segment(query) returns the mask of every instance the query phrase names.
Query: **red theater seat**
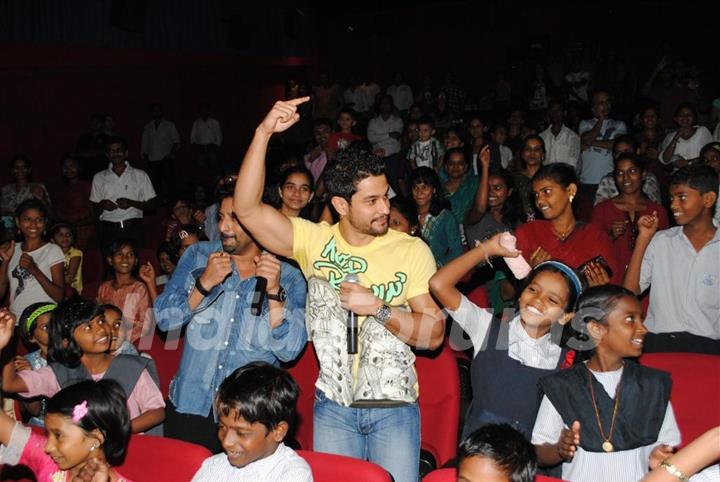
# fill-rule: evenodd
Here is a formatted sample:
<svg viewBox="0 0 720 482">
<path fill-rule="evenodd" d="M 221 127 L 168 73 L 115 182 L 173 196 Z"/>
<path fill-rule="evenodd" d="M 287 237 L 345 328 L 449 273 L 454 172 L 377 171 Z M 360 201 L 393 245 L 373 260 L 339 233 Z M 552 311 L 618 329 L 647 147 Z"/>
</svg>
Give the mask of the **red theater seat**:
<svg viewBox="0 0 720 482">
<path fill-rule="evenodd" d="M 286 367 L 288 371 L 298 384 L 301 390 L 296 411 L 297 415 L 295 437 L 300 446 L 304 450 L 313 450 L 313 411 L 315 387 L 319 372 L 319 367 L 313 344 L 309 342 L 300 357 L 291 365 Z"/>
<path fill-rule="evenodd" d="M 682 435 L 683 445 L 687 444 L 712 427 L 720 425 L 720 356 L 715 355 L 688 353 L 649 353 L 642 356 L 640 360 L 640 364 L 669 372 L 672 378 L 673 385 L 671 395 L 671 400 L 678 425 Z"/>
<path fill-rule="evenodd" d="M 190 481 L 205 459 L 212 455 L 208 449 L 202 446 L 179 440 L 149 435 L 132 435 L 130 441 L 126 459 L 123 465 L 117 469 L 120 474 L 135 482 L 180 481 Z"/>
<path fill-rule="evenodd" d="M 338 455 L 300 450 L 296 453 L 304 458 L 311 468 L 315 482 L 335 482 L 339 481 L 348 482 L 392 482 L 390 475 L 384 469 L 377 465 L 366 461 Z"/>
<path fill-rule="evenodd" d="M 443 347 L 439 354 L 433 358 L 422 356 L 417 356 L 416 361 L 420 392 L 419 403 L 421 422 L 421 447 L 431 453 L 435 459 L 437 467 L 441 467 L 455 457 L 458 443 L 458 426 L 460 415 L 460 382 L 457 362 L 452 350 L 447 347 Z"/>
</svg>

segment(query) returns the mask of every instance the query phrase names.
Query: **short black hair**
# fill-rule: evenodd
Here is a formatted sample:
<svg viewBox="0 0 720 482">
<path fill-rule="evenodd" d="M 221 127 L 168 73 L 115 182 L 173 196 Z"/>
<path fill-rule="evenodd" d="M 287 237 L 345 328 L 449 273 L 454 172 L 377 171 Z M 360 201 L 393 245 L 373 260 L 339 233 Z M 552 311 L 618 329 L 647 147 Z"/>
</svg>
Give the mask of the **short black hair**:
<svg viewBox="0 0 720 482">
<path fill-rule="evenodd" d="M 76 235 L 76 230 L 75 226 L 71 223 L 63 221 L 59 221 L 54 224 L 51 227 L 48 234 L 50 238 L 54 238 L 54 237 L 60 229 L 65 228 L 69 229 L 71 233 L 73 240 L 73 245 L 77 238 Z"/>
<path fill-rule="evenodd" d="M 457 147 L 455 148 L 451 148 L 446 151 L 443 160 L 444 165 L 445 163 L 446 165 L 450 158 L 453 154 L 458 154 L 462 155 L 463 159 L 466 164 L 469 164 L 468 156 L 467 156 L 466 152 L 463 148 Z"/>
<path fill-rule="evenodd" d="M 105 255 L 111 257 L 116 253 L 120 251 L 124 246 L 130 247 L 133 251 L 136 257 L 139 256 L 137 244 L 130 238 L 117 238 L 110 243 L 107 248 Z"/>
<path fill-rule="evenodd" d="M 278 185 L 282 190 L 282 187 L 290 176 L 293 174 L 302 174 L 306 176 L 311 192 L 315 192 L 315 185 L 314 178 L 312 173 L 306 166 L 302 165 L 298 165 L 296 166 L 291 166 L 284 170 L 280 172 L 280 176 Z"/>
<path fill-rule="evenodd" d="M 417 185 L 424 184 L 433 187 L 435 191 L 431 199 L 430 204 L 429 213 L 433 216 L 438 216 L 443 209 L 450 209 L 451 205 L 449 201 L 444 194 L 444 189 L 438 174 L 434 169 L 426 166 L 420 166 L 411 171 L 410 176 L 410 186 L 411 188 Z"/>
<path fill-rule="evenodd" d="M 703 164 L 684 167 L 675 172 L 671 178 L 670 182 L 670 186 L 685 184 L 703 194 L 710 192 L 718 193 L 719 182 L 718 174 L 708 165 Z"/>
<path fill-rule="evenodd" d="M 87 412 L 76 424 L 86 432 L 97 430 L 103 434 L 104 440 L 100 448 L 103 452 L 108 463 L 112 466 L 121 466 L 125 458 L 131 431 L 130 418 L 128 411 L 125 391 L 118 382 L 110 379 L 102 379 L 98 381 L 85 380 L 71 385 L 59 391 L 47 401 L 46 412 L 72 418 L 75 406 L 86 403 Z"/>
<path fill-rule="evenodd" d="M 674 118 L 678 116 L 681 110 L 686 109 L 690 110 L 692 114 L 695 121 L 697 121 L 698 117 L 698 113 L 697 109 L 693 103 L 689 102 L 681 102 L 676 108 L 674 115 Z"/>
<path fill-rule="evenodd" d="M 419 126 L 424 124 L 430 126 L 431 129 L 434 129 L 434 121 L 432 117 L 427 115 L 422 117 L 421 118 L 418 122 L 417 120 L 418 126 Z"/>
<path fill-rule="evenodd" d="M 266 362 L 259 361 L 250 363 L 237 369 L 222 382 L 218 390 L 215 402 L 217 413 L 223 416 L 228 416 L 233 410 L 237 418 L 241 417 L 250 424 L 260 423 L 270 432 L 282 422 L 292 425 L 295 412 L 295 408 L 299 394 L 299 387 L 293 378 L 285 371 Z"/>
<path fill-rule="evenodd" d="M 32 199 L 28 199 L 22 202 L 16 207 L 15 214 L 15 218 L 20 218 L 26 210 L 34 209 L 40 212 L 47 222 L 48 216 L 47 209 L 45 205 L 37 199 L 33 198 Z"/>
<path fill-rule="evenodd" d="M 102 310 L 103 314 L 106 311 L 113 311 L 121 317 L 123 316 L 123 312 L 122 311 L 119 307 L 115 305 L 110 303 L 106 303 L 106 304 L 99 305 L 97 309 Z"/>
<path fill-rule="evenodd" d="M 619 134 L 613 141 L 613 151 L 615 150 L 618 144 L 623 143 L 628 144 L 632 146 L 633 152 L 637 151 L 639 145 L 636 139 L 633 135 L 629 134 Z"/>
<path fill-rule="evenodd" d="M 464 458 L 477 456 L 491 459 L 497 467 L 501 469 L 512 482 L 533 482 L 537 468 L 537 459 L 533 445 L 519 432 L 507 424 L 492 424 L 481 427 L 468 436 L 459 446 L 458 457 L 461 463 Z"/>
<path fill-rule="evenodd" d="M 357 185 L 366 178 L 385 175 L 385 163 L 368 149 L 363 143 L 353 143 L 345 150 L 338 152 L 335 163 L 324 172 L 325 183 L 330 197 L 339 196 L 351 203 L 352 197 L 357 191 Z"/>
<path fill-rule="evenodd" d="M 613 164 L 616 169 L 619 162 L 625 160 L 630 160 L 633 164 L 644 172 L 645 172 L 646 168 L 646 164 L 642 157 L 638 156 L 633 152 L 623 152 L 625 153 L 620 153 L 617 157 L 613 159 Z"/>
<path fill-rule="evenodd" d="M 121 136 L 111 136 L 106 139 L 105 144 L 105 150 L 109 149 L 109 146 L 113 144 L 121 144 L 123 148 L 124 152 L 128 150 L 128 144 L 127 139 Z"/>
<path fill-rule="evenodd" d="M 357 117 L 357 114 L 354 109 L 353 109 L 349 107 L 344 107 L 339 111 L 338 115 L 338 119 L 341 114 L 346 114 L 350 115 L 353 119 L 354 121 Z"/>
<path fill-rule="evenodd" d="M 564 163 L 553 163 L 541 167 L 539 171 L 535 173 L 531 181 L 533 183 L 538 180 L 549 179 L 566 188 L 571 184 L 579 185 L 577 176 L 574 168 L 568 164 Z"/>
<path fill-rule="evenodd" d="M 179 258 L 176 253 L 171 246 L 169 242 L 162 242 L 158 247 L 156 251 L 156 257 L 159 263 L 161 253 L 166 253 L 170 259 L 171 262 L 175 265 L 177 265 Z"/>
<path fill-rule="evenodd" d="M 74 297 L 68 300 L 61 301 L 53 312 L 50 324 L 50 340 L 48 356 L 48 361 L 55 361 L 72 368 L 79 366 L 83 353 L 74 339 L 74 332 L 76 328 L 105 313 L 94 300 Z"/>
<path fill-rule="evenodd" d="M 22 160 L 27 166 L 30 170 L 32 167 L 32 163 L 30 159 L 27 155 L 23 154 L 16 154 L 11 158 L 10 165 L 10 169 L 14 168 L 14 165 L 17 160 Z"/>
</svg>

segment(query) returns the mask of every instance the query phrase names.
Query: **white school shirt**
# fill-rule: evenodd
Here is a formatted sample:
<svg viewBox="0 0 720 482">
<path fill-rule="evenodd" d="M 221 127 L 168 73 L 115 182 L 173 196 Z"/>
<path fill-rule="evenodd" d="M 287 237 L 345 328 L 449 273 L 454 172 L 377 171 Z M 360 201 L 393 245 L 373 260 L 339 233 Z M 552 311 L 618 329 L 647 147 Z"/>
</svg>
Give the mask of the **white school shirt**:
<svg viewBox="0 0 720 482">
<path fill-rule="evenodd" d="M 578 446 L 572 461 L 562 463 L 562 479 L 574 482 L 596 482 L 601 481 L 624 482 L 636 482 L 643 478 L 648 471 L 649 456 L 657 445 L 664 444 L 675 446 L 680 444 L 681 438 L 672 407 L 669 401 L 656 443 L 628 450 L 607 453 L 589 452 Z M 558 442 L 562 430 L 568 428 L 561 416 L 548 398 L 543 396 L 533 430 L 531 441 L 533 445 L 554 444 Z M 616 387 L 620 381 L 623 368 L 608 372 L 591 372 L 610 397 L 614 399 Z M 582 439 L 582 426 L 579 434 Z"/>
<path fill-rule="evenodd" d="M 713 339 L 720 339 L 720 230 L 716 231 L 715 236 L 697 253 L 681 227 L 677 226 L 656 233 L 649 244 L 642 261 L 639 284 L 642 291 L 651 286 L 648 312 L 644 323 L 651 333 L 685 332 Z"/>
<path fill-rule="evenodd" d="M 508 356 L 526 366 L 542 369 L 556 369 L 561 354 L 561 348 L 556 344 L 552 342 L 550 333 L 536 339 L 530 337 L 520 322 L 520 316 L 518 315 L 510 321 L 508 340 Z M 493 319 L 493 314 L 488 310 L 478 307 L 465 296 L 461 294 L 461 301 L 457 310 L 446 309 L 450 315 L 468 335 L 473 345 L 474 355 L 475 357 L 481 349 Z M 491 348 L 502 348 L 500 347 L 487 347 Z"/>
<path fill-rule="evenodd" d="M 141 143 L 141 151 L 143 155 L 147 157 L 149 161 L 161 161 L 171 153 L 175 145 L 180 143 L 180 138 L 174 123 L 163 119 L 156 128 L 154 120 L 144 126 Z"/>
<path fill-rule="evenodd" d="M 225 453 L 221 453 L 210 457 L 205 460 L 191 482 L 222 482 L 226 481 L 239 482 L 312 482 L 313 478 L 311 470 L 306 461 L 293 450 L 281 443 L 272 455 L 249 464 L 241 468 L 237 468 L 230 464 Z"/>
<path fill-rule="evenodd" d="M 219 121 L 211 117 L 204 121 L 202 118 L 198 118 L 193 123 L 190 136 L 190 140 L 191 144 L 205 145 L 214 144 L 219 147 L 222 143 L 222 133 Z"/>
<path fill-rule="evenodd" d="M 552 133 L 552 127 L 549 127 L 539 134 L 545 143 L 546 153 L 543 164 L 546 165 L 556 163 L 565 163 L 574 167 L 577 165 L 580 154 L 581 141 L 579 135 L 563 124 L 557 136 Z"/>
<path fill-rule="evenodd" d="M 95 174 L 93 178 L 91 191 L 89 200 L 94 203 L 99 203 L 103 200 L 109 200 L 115 202 L 120 198 L 125 198 L 137 201 L 144 202 L 157 197 L 149 177 L 143 170 L 134 168 L 126 161 L 126 167 L 121 176 L 117 176 L 112 169 L 112 164 L 106 169 Z M 100 221 L 117 222 L 143 217 L 143 211 L 134 207 L 124 209 L 117 208 L 112 211 L 103 210 L 100 216 Z"/>
</svg>

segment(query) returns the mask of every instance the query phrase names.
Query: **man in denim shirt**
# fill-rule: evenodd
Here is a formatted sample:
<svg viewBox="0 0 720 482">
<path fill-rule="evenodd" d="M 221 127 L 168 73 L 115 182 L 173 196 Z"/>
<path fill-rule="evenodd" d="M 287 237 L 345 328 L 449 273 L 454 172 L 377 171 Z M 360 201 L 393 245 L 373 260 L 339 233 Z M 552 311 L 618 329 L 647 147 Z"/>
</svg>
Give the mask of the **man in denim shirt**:
<svg viewBox="0 0 720 482">
<path fill-rule="evenodd" d="M 215 453 L 222 452 L 217 437 L 212 405 L 215 393 L 222 381 L 237 368 L 253 361 L 264 361 L 276 365 L 281 361 L 291 361 L 299 355 L 307 341 L 304 319 L 306 284 L 300 271 L 270 254 L 263 252 L 242 228 L 232 209 L 233 184 L 221 193 L 218 214 L 218 228 L 221 241 L 197 243 L 186 250 L 163 293 L 156 301 L 154 309 L 159 328 L 164 331 L 177 330 L 187 324 L 185 345 L 179 369 L 171 384 L 164 435 L 204 445 Z M 252 315 L 250 309 L 258 277 L 267 279 L 266 296 L 260 317 Z"/>
</svg>

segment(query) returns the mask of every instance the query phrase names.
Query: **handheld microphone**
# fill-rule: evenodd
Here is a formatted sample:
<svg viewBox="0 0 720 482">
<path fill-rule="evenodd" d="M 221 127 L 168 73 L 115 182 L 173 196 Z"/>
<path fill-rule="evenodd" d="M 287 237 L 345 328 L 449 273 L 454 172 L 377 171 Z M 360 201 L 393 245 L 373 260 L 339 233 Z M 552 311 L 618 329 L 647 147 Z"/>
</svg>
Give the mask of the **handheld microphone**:
<svg viewBox="0 0 720 482">
<path fill-rule="evenodd" d="M 347 325 L 347 354 L 358 354 L 358 330 L 357 315 L 348 309 Z M 343 281 L 351 283 L 359 283 L 359 278 L 356 274 L 352 273 L 346 275 Z"/>
<path fill-rule="evenodd" d="M 255 316 L 259 316 L 262 312 L 262 308 L 264 300 L 266 293 L 267 279 L 259 275 L 256 280 L 255 290 L 253 296 L 251 306 L 251 314 Z"/>
</svg>

